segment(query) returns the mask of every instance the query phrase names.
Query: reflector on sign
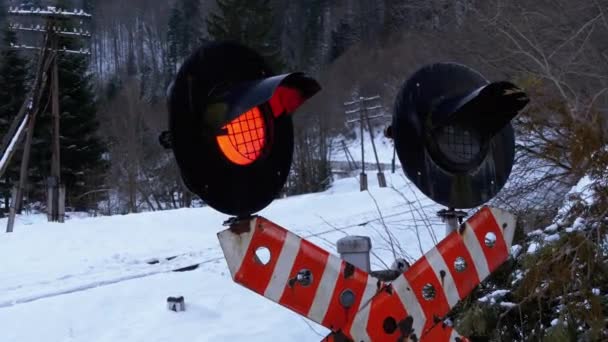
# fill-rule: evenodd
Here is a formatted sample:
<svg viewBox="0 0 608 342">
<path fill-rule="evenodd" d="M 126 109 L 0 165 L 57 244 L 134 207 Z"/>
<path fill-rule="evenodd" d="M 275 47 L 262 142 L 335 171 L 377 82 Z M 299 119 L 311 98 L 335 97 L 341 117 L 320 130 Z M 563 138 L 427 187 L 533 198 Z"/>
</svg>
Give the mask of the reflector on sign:
<svg viewBox="0 0 608 342">
<path fill-rule="evenodd" d="M 221 150 L 225 157 L 235 164 L 240 165 L 248 165 L 260 158 L 266 145 L 266 125 L 259 107 L 255 107 L 238 117 L 222 128 L 226 134 L 218 136 L 216 139 Z"/>
</svg>

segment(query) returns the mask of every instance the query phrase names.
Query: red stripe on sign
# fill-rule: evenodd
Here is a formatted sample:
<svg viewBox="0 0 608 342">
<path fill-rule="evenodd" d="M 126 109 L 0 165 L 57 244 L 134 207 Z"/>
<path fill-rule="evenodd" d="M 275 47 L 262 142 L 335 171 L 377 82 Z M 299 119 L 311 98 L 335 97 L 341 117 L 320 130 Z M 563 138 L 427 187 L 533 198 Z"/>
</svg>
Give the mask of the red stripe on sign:
<svg viewBox="0 0 608 342">
<path fill-rule="evenodd" d="M 508 257 L 509 253 L 507 249 L 503 234 L 494 217 L 491 211 L 488 207 L 484 207 L 477 214 L 470 218 L 467 222 L 472 228 L 483 250 L 490 272 L 492 272 L 498 268 Z M 487 238 L 493 238 L 495 239 L 493 246 L 486 243 Z"/>
<path fill-rule="evenodd" d="M 440 281 L 435 274 L 435 273 L 424 255 L 419 260 L 410 267 L 404 274 L 410 285 L 423 311 L 426 318 L 426 322 L 423 333 L 434 323 L 434 317 L 443 318 L 450 310 L 450 308 Z"/>
<path fill-rule="evenodd" d="M 329 253 L 305 240 L 301 240 L 300 248 L 289 276 L 289 279 L 295 279 L 300 271 L 308 270 L 312 276 L 310 285 L 303 285 L 294 281 L 291 287 L 287 286 L 280 299 L 279 303 L 291 309 L 304 316 L 308 314 L 315 297 L 316 292 L 320 283 L 323 272 L 327 264 Z"/>
<path fill-rule="evenodd" d="M 240 267 L 234 278 L 236 282 L 263 296 L 265 290 L 268 285 L 272 275 L 287 234 L 286 230 L 280 227 L 274 225 L 268 221 L 260 217 L 257 221 L 251 241 L 248 247 Z M 267 264 L 263 264 L 256 255 L 256 251 L 262 248 L 267 248 L 270 252 L 270 258 Z"/>
<path fill-rule="evenodd" d="M 359 308 L 367 284 L 368 274 L 352 265 L 342 261 L 339 275 L 329 305 L 327 312 L 323 320 L 322 325 L 330 329 L 335 330 L 343 328 L 347 323 L 353 319 Z M 354 297 L 354 301 L 350 307 L 343 306 L 340 300 L 341 295 L 347 291 L 350 291 Z"/>
<path fill-rule="evenodd" d="M 371 341 L 395 341 L 402 335 L 398 326 L 400 321 L 404 320 L 409 314 L 396 293 L 391 291 L 390 285 L 374 297 L 371 303 L 371 307 L 367 327 L 367 332 Z"/>
<path fill-rule="evenodd" d="M 436 247 L 443 258 L 454 280 L 459 296 L 460 300 L 464 299 L 480 282 L 473 260 L 460 235 L 455 231 L 439 243 Z"/>
</svg>

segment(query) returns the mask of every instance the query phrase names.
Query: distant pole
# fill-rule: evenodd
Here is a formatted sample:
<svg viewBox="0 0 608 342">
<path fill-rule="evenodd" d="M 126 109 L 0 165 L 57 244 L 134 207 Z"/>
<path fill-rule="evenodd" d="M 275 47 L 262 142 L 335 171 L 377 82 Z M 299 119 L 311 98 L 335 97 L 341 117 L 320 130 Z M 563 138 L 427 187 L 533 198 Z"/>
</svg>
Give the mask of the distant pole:
<svg viewBox="0 0 608 342">
<path fill-rule="evenodd" d="M 373 130 L 369 116 L 367 113 L 367 107 L 364 106 L 364 108 L 363 112 L 365 116 L 368 127 L 369 132 L 375 158 L 378 170 L 377 175 L 378 182 L 380 187 L 382 188 L 387 187 L 386 180 L 380 164 L 375 142 Z"/>
<path fill-rule="evenodd" d="M 7 228 L 6 232 L 8 233 L 12 233 L 14 228 L 15 219 L 16 213 L 16 208 L 15 208 L 17 196 L 17 188 L 13 186 L 11 193 L 11 199 L 9 211 L 9 216 L 7 224 Z"/>
<path fill-rule="evenodd" d="M 359 111 L 360 117 L 360 130 L 361 152 L 361 159 L 362 171 L 360 175 L 360 191 L 365 191 L 368 189 L 368 185 L 367 176 L 365 172 L 365 164 L 364 141 L 364 118 L 363 111 Z M 359 101 L 362 101 L 363 97 L 360 97 Z"/>
<path fill-rule="evenodd" d="M 55 222 L 59 222 L 63 221 L 60 217 L 60 207 L 65 206 L 60 201 L 59 190 L 61 185 L 60 168 L 60 118 L 59 95 L 59 85 L 58 81 L 59 75 L 58 70 L 57 55 L 53 60 L 51 93 L 52 99 L 52 113 L 53 121 L 52 144 L 51 176 L 49 193 L 50 197 L 49 201 L 52 202 L 52 209 L 50 212 L 50 221 Z M 57 35 L 51 31 L 51 43 L 53 51 L 57 51 Z"/>
<path fill-rule="evenodd" d="M 37 73 L 35 77 L 34 88 L 32 100 L 27 128 L 26 138 L 20 167 L 20 175 L 17 190 L 15 204 L 15 213 L 21 212 L 23 196 L 23 191 L 25 191 L 27 184 L 27 174 L 29 163 L 31 148 L 35 126 L 44 84 L 45 83 L 49 65 L 47 63 L 49 58 L 47 49 L 40 50 L 38 64 Z M 45 45 L 46 43 L 46 39 L 49 37 L 45 37 Z"/>
<path fill-rule="evenodd" d="M 375 144 L 371 120 L 382 117 L 384 115 L 379 115 L 370 117 L 366 111 L 381 108 L 381 106 L 370 107 L 368 108 L 365 103 L 370 101 L 379 100 L 381 96 L 377 95 L 376 96 L 367 98 L 363 97 L 360 97 L 356 100 L 344 103 L 345 106 L 358 105 L 359 107 L 355 109 L 345 111 L 345 114 L 349 115 L 359 113 L 359 119 L 351 119 L 346 122 L 350 124 L 355 123 L 359 123 L 360 127 L 361 151 L 361 155 L 362 171 L 360 175 L 360 190 L 364 191 L 368 189 L 368 185 L 367 176 L 365 172 L 364 132 L 366 123 L 370 132 L 370 136 L 378 170 L 378 182 L 380 187 L 386 187 L 386 180 L 382 171 Z"/>
<path fill-rule="evenodd" d="M 349 166 L 349 171 L 352 171 L 358 168 L 356 161 L 355 161 L 350 152 L 344 140 L 341 141 L 341 142 L 343 150 Z"/>
<path fill-rule="evenodd" d="M 395 173 L 396 169 L 396 149 L 393 145 L 393 153 L 391 166 L 392 170 L 391 170 L 393 174 Z"/>
</svg>

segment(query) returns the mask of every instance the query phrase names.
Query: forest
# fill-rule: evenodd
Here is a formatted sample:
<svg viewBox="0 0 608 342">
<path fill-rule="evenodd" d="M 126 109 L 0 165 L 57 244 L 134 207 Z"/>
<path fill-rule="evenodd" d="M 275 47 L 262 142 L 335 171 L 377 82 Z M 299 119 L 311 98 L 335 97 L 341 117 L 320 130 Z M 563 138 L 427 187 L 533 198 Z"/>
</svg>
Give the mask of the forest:
<svg viewBox="0 0 608 342">
<path fill-rule="evenodd" d="M 31 84 L 37 55 L 12 48 L 15 44 L 37 45 L 36 36 L 10 30 L 8 8 L 78 8 L 92 14 L 92 21 L 85 24 L 93 37 L 68 47 L 90 51 L 89 55 L 65 55 L 60 58 L 61 155 L 61 174 L 67 188 L 67 207 L 72 211 L 84 211 L 94 215 L 125 214 L 205 205 L 185 188 L 171 152 L 158 143 L 159 134 L 168 128 L 166 94 L 183 61 L 201 45 L 220 40 L 237 41 L 255 49 L 269 61 L 276 73 L 303 71 L 319 80 L 323 89 L 295 115 L 295 149 L 293 165 L 283 194 L 290 195 L 323 191 L 332 184 L 332 157 L 338 137 L 353 137 L 353 127 L 346 124 L 343 103 L 357 97 L 379 95 L 386 119 L 375 122 L 379 131 L 389 124 L 397 92 L 411 74 L 424 65 L 442 61 L 462 63 L 477 70 L 490 80 L 512 80 L 530 95 L 531 103 L 515 121 L 517 154 L 511 181 L 494 202 L 520 215 L 525 226 L 550 225 L 569 190 L 584 176 L 593 178 L 598 199 L 591 207 L 572 204 L 576 213 L 595 221 L 605 232 L 608 192 L 608 0 L 316 0 L 298 1 L 276 0 L 48 0 L 0 0 L 0 136 L 4 135 L 23 102 Z M 521 329 L 501 329 L 503 339 L 518 330 L 532 340 L 546 340 L 535 325 L 545 311 L 555 309 L 556 303 L 544 304 L 547 298 L 559 302 L 563 293 L 573 294 L 570 273 L 559 273 L 564 266 L 581 262 L 598 272 L 587 272 L 595 284 L 607 281 L 606 260 L 589 260 L 602 241 L 566 239 L 560 242 L 563 249 L 559 255 L 543 254 L 525 264 L 531 275 L 516 295 L 525 312 L 483 307 L 474 302 L 463 303 L 465 333 L 487 335 L 498 325 L 517 324 Z M 46 108 L 35 128 L 41 133 L 34 139 L 25 210 L 44 210 L 46 182 L 50 166 L 50 108 Z M 606 327 L 606 303 L 591 302 L 589 311 L 575 306 L 568 313 L 571 320 L 584 320 L 590 328 L 584 334 L 573 328 L 554 332 L 549 341 L 599 340 Z M 8 209 L 10 191 L 19 174 L 19 152 L 0 183 L 3 212 Z M 496 283 L 506 283 L 509 276 L 519 265 L 512 264 L 491 280 Z M 547 282 L 546 274 L 554 272 L 562 275 L 561 281 Z M 590 297 L 586 287 L 572 296 L 581 296 L 579 303 Z M 483 317 L 490 317 L 483 327 L 473 323 Z M 569 248 L 579 251 L 582 245 L 585 252 L 568 254 Z"/>
<path fill-rule="evenodd" d="M 97 210 L 105 214 L 174 208 L 191 205 L 192 198 L 182 185 L 170 154 L 157 144 L 158 133 L 167 127 L 166 92 L 182 61 L 204 43 L 217 40 L 242 41 L 265 55 L 277 71 L 304 71 L 320 79 L 324 90 L 296 118 L 296 156 L 286 193 L 293 194 L 324 190 L 331 180 L 330 167 L 332 136 L 350 133 L 345 124 L 343 102 L 361 95 L 380 95 L 385 113 L 390 116 L 396 92 L 411 73 L 423 65 L 439 61 L 452 61 L 472 66 L 490 79 L 502 78 L 515 80 L 532 91 L 542 94 L 528 112 L 540 112 L 518 128 L 539 138 L 544 143 L 534 147 L 523 146 L 518 158 L 538 158 L 548 172 L 541 177 L 544 183 L 568 184 L 568 176 L 582 172 L 570 158 L 583 158 L 590 151 L 573 151 L 539 131 L 540 126 L 558 118 L 541 114 L 549 105 L 562 107 L 561 126 L 551 125 L 552 133 L 574 139 L 569 133 L 574 122 L 583 126 L 576 130 L 600 129 L 596 122 L 605 102 L 608 44 L 606 8 L 601 0 L 573 1 L 403 1 L 333 1 L 315 0 L 300 2 L 262 0 L 176 1 L 135 0 L 127 3 L 119 1 L 4 1 L 3 6 L 39 7 L 47 5 L 81 8 L 93 13 L 89 46 L 91 57 L 62 60 L 62 110 L 71 114 L 63 116 L 63 150 L 75 152 L 62 166 L 68 189 L 68 207 L 80 210 Z M 3 99 L 10 99 L 0 110 L 3 128 L 17 111 L 27 88 L 32 56 L 4 48 L 3 57 L 14 62 L 2 64 Z M 42 136 L 35 144 L 32 171 L 33 184 L 42 182 L 48 166 L 44 157 L 48 144 Z M 19 39 L 30 43 L 35 37 L 4 32 L 4 46 Z M 5 199 L 18 170 L 12 168 L 2 186 Z M 29 203 L 36 205 L 41 199 L 34 184 L 28 193 Z"/>
</svg>

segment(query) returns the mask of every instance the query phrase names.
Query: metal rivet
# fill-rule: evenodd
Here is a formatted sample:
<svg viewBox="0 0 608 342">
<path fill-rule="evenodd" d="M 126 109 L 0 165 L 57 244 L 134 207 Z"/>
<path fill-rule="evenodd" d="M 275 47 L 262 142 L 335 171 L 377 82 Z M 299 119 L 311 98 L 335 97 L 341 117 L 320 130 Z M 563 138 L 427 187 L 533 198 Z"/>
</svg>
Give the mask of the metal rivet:
<svg viewBox="0 0 608 342">
<path fill-rule="evenodd" d="M 349 289 L 345 289 L 340 295 L 340 303 L 343 307 L 348 308 L 352 307 L 354 305 L 355 301 L 355 295 L 353 291 Z"/>
<path fill-rule="evenodd" d="M 435 299 L 436 295 L 436 291 L 433 285 L 429 283 L 428 283 L 423 287 L 422 292 L 423 298 L 428 301 Z"/>
<path fill-rule="evenodd" d="M 496 234 L 495 234 L 492 232 L 488 232 L 485 236 L 484 242 L 487 247 L 492 248 L 495 246 L 497 239 Z"/>
<path fill-rule="evenodd" d="M 462 257 L 460 257 L 460 256 L 456 258 L 454 262 L 454 269 L 458 272 L 463 272 L 466 270 L 467 266 L 466 260 Z"/>
<path fill-rule="evenodd" d="M 309 286 L 312 284 L 313 280 L 313 275 L 311 271 L 307 269 L 303 269 L 299 271 L 294 279 L 297 283 L 305 287 Z"/>
</svg>

